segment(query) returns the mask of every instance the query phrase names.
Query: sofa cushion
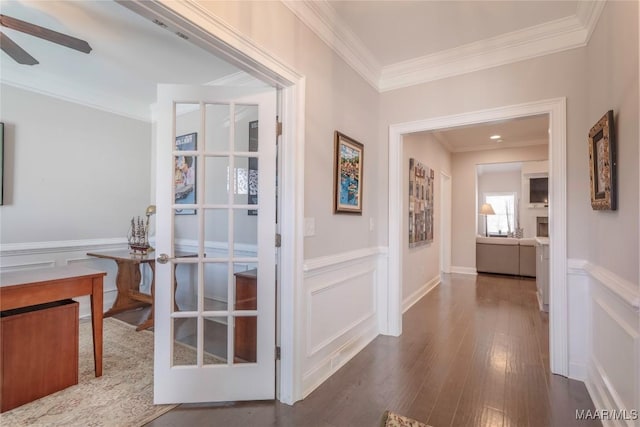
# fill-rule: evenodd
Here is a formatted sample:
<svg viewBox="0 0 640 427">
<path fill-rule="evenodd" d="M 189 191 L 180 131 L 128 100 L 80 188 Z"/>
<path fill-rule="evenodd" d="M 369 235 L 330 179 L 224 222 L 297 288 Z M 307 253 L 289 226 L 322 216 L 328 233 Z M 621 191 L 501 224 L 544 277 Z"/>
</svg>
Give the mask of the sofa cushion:
<svg viewBox="0 0 640 427">
<path fill-rule="evenodd" d="M 482 237 L 478 236 L 476 239 L 476 243 L 490 244 L 503 245 L 518 245 L 519 239 L 514 238 L 502 237 Z"/>
</svg>

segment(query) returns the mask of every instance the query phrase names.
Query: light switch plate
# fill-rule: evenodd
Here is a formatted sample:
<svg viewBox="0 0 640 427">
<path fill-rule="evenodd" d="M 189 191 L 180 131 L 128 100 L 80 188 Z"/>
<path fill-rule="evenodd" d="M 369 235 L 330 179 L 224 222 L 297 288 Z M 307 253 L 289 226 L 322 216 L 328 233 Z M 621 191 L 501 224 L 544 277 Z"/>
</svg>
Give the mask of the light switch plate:
<svg viewBox="0 0 640 427">
<path fill-rule="evenodd" d="M 308 237 L 316 235 L 315 234 L 315 218 L 311 217 L 309 218 L 305 218 L 304 221 L 304 237 Z"/>
</svg>

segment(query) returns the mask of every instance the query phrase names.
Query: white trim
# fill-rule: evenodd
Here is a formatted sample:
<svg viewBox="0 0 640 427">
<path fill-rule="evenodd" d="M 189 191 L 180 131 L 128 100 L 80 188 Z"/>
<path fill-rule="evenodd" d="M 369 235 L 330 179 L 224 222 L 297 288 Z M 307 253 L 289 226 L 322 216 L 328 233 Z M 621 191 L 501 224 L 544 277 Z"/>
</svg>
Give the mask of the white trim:
<svg viewBox="0 0 640 427">
<path fill-rule="evenodd" d="M 451 273 L 457 274 L 472 275 L 476 275 L 478 274 L 476 268 L 474 267 L 453 266 L 452 266 L 451 267 Z"/>
<path fill-rule="evenodd" d="M 440 276 L 439 274 L 433 278 L 425 283 L 425 284 L 415 291 L 403 301 L 403 305 L 402 312 L 404 313 L 408 310 L 441 283 Z"/>
<path fill-rule="evenodd" d="M 296 290 L 296 284 L 303 283 L 303 235 L 304 189 L 305 101 L 305 77 L 294 70 L 237 30 L 193 0 L 178 2 L 167 0 L 148 1 L 122 2 L 123 5 L 150 19 L 160 18 L 168 25 L 188 35 L 191 41 L 206 50 L 213 53 L 262 81 L 281 88 L 283 133 L 280 141 L 283 167 L 281 172 L 282 198 L 280 203 L 282 246 L 280 250 L 280 300 L 278 304 L 280 310 L 280 338 L 281 354 L 278 397 L 281 402 L 291 405 L 303 397 L 301 360 L 302 356 L 300 330 L 301 318 L 300 309 L 303 305 L 303 293 Z"/>
<path fill-rule="evenodd" d="M 402 332 L 402 313 L 400 300 L 402 293 L 402 192 L 403 166 L 402 161 L 403 135 L 416 132 L 429 131 L 549 113 L 550 141 L 549 154 L 550 176 L 552 180 L 550 191 L 550 215 L 553 219 L 550 225 L 550 234 L 556 237 L 550 241 L 550 361 L 552 373 L 568 376 L 568 323 L 566 235 L 566 212 L 567 208 L 566 191 L 566 98 L 563 97 L 489 109 L 395 124 L 389 126 L 389 228 L 388 232 L 389 252 L 389 285 L 387 298 L 388 316 L 388 330 L 396 336 Z"/>
<path fill-rule="evenodd" d="M 585 46 L 589 40 L 604 6 L 605 1 L 580 1 L 575 15 L 449 49 L 381 67 L 374 56 L 340 18 L 327 0 L 306 1 L 280 0 L 290 10 L 364 79 L 381 93 L 387 91 L 494 67 Z"/>
<path fill-rule="evenodd" d="M 368 83 L 378 91 L 381 66 L 370 52 L 360 40 L 341 19 L 332 6 L 327 1 L 315 1 L 281 0 L 284 5 L 288 8 L 309 28 L 337 54 Z"/>
<path fill-rule="evenodd" d="M 637 312 L 640 312 L 640 292 L 637 287 L 631 282 L 619 276 L 613 272 L 603 267 L 581 259 L 568 259 L 568 274 L 581 275 L 587 275 L 596 280 L 620 299 L 626 303 L 629 307 Z"/>
<path fill-rule="evenodd" d="M 621 400 L 604 372 L 602 366 L 596 358 L 592 356 L 590 366 L 587 372 L 587 381 L 584 381 L 595 408 L 601 410 L 605 409 L 610 410 L 615 409 L 621 409 L 625 407 L 621 404 Z M 602 425 L 610 427 L 633 427 L 632 421 L 625 423 L 621 420 L 610 420 Z"/>
<path fill-rule="evenodd" d="M 640 312 L 640 293 L 638 290 L 637 286 L 603 267 L 587 262 L 584 267 L 584 270 L 588 272 L 590 276 L 603 285 L 630 306 L 637 312 Z"/>
<path fill-rule="evenodd" d="M 386 254 L 389 250 L 385 247 L 371 247 L 340 253 L 328 256 L 319 257 L 305 260 L 303 269 L 307 277 L 314 273 L 320 273 L 324 269 L 330 267 L 336 267 L 340 264 L 365 259 L 374 256 Z"/>
<path fill-rule="evenodd" d="M 302 398 L 306 397 L 337 371 L 376 338 L 378 334 L 375 322 L 373 322 L 363 331 L 349 340 L 338 349 L 331 354 L 327 355 L 320 363 L 314 364 L 313 368 L 304 373 L 303 378 L 303 387 Z"/>
<path fill-rule="evenodd" d="M 13 243 L 2 244 L 0 247 L 0 257 L 11 256 L 75 251 L 98 250 L 107 250 L 126 249 L 128 246 L 127 238 L 107 238 L 105 239 L 90 239 L 78 240 L 56 241 Z"/>
<path fill-rule="evenodd" d="M 131 119 L 146 122 L 151 122 L 151 113 L 150 106 L 144 104 L 144 106 L 131 102 L 131 99 L 120 98 L 110 93 L 102 91 L 91 93 L 84 91 L 81 94 L 77 92 L 77 88 L 68 85 L 61 80 L 49 85 L 57 87 L 55 91 L 48 90 L 9 79 L 5 75 L 0 78 L 0 83 L 20 89 L 90 108 Z"/>
<path fill-rule="evenodd" d="M 46 260 L 44 261 L 24 262 L 16 264 L 2 265 L 0 267 L 0 273 L 7 273 L 17 271 L 25 271 L 44 268 L 50 268 L 56 265 L 56 260 Z"/>
<path fill-rule="evenodd" d="M 586 46 L 588 31 L 575 15 L 486 39 L 477 41 L 451 49 L 393 64 L 382 68 L 379 89 L 383 92 L 499 66 L 571 49 Z"/>
</svg>

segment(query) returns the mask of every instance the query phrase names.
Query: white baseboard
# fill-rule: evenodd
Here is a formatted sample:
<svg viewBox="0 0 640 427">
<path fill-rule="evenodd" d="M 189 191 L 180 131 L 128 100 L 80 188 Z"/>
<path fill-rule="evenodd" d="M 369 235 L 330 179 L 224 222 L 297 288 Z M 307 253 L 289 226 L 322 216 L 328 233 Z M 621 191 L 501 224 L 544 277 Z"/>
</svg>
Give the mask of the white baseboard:
<svg viewBox="0 0 640 427">
<path fill-rule="evenodd" d="M 440 274 L 430 280 L 422 286 L 403 301 L 403 313 L 404 313 L 420 300 L 423 297 L 441 283 L 440 278 Z"/>
<path fill-rule="evenodd" d="M 476 269 L 472 267 L 451 266 L 450 272 L 452 273 L 470 275 L 476 275 L 478 274 Z"/>
<path fill-rule="evenodd" d="M 303 376 L 302 384 L 303 394 L 302 398 L 305 398 L 331 376 L 362 350 L 378 336 L 377 324 L 373 321 L 362 333 L 354 337 L 314 366 L 310 371 L 306 372 Z"/>
</svg>

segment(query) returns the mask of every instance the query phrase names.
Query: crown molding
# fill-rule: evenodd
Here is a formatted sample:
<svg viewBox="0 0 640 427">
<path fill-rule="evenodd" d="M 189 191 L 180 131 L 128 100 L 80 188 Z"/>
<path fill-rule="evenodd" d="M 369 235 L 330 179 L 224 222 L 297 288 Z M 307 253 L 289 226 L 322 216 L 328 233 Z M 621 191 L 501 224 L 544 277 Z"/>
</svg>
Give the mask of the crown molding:
<svg viewBox="0 0 640 427">
<path fill-rule="evenodd" d="M 50 80 L 44 79 L 35 79 L 13 75 L 9 75 L 3 70 L 0 83 L 27 91 L 94 109 L 136 120 L 150 122 L 150 112 L 149 105 L 144 105 L 133 102 L 129 99 L 120 98 L 110 93 L 100 91 L 83 89 L 78 88 L 71 85 L 66 81 L 59 79 L 54 79 L 53 83 L 46 83 Z"/>
<path fill-rule="evenodd" d="M 319 1 L 281 0 L 281 2 L 349 65 L 363 77 L 365 81 L 379 91 L 379 82 L 381 66 L 356 35 L 344 23 L 331 5 L 325 0 Z"/>
<path fill-rule="evenodd" d="M 517 62 L 584 46 L 586 45 L 596 25 L 606 1 L 588 1 L 578 2 L 578 7 L 575 15 L 513 32 L 475 42 L 429 55 L 400 62 L 383 67 L 379 65 L 373 55 L 346 25 L 327 0 L 281 0 L 292 12 L 370 84 L 380 92 L 388 91 Z"/>
<path fill-rule="evenodd" d="M 579 47 L 586 46 L 588 31 L 575 16 L 554 21 L 471 43 L 425 56 L 387 66 L 382 69 L 379 90 L 383 92 L 500 66 Z"/>
</svg>

